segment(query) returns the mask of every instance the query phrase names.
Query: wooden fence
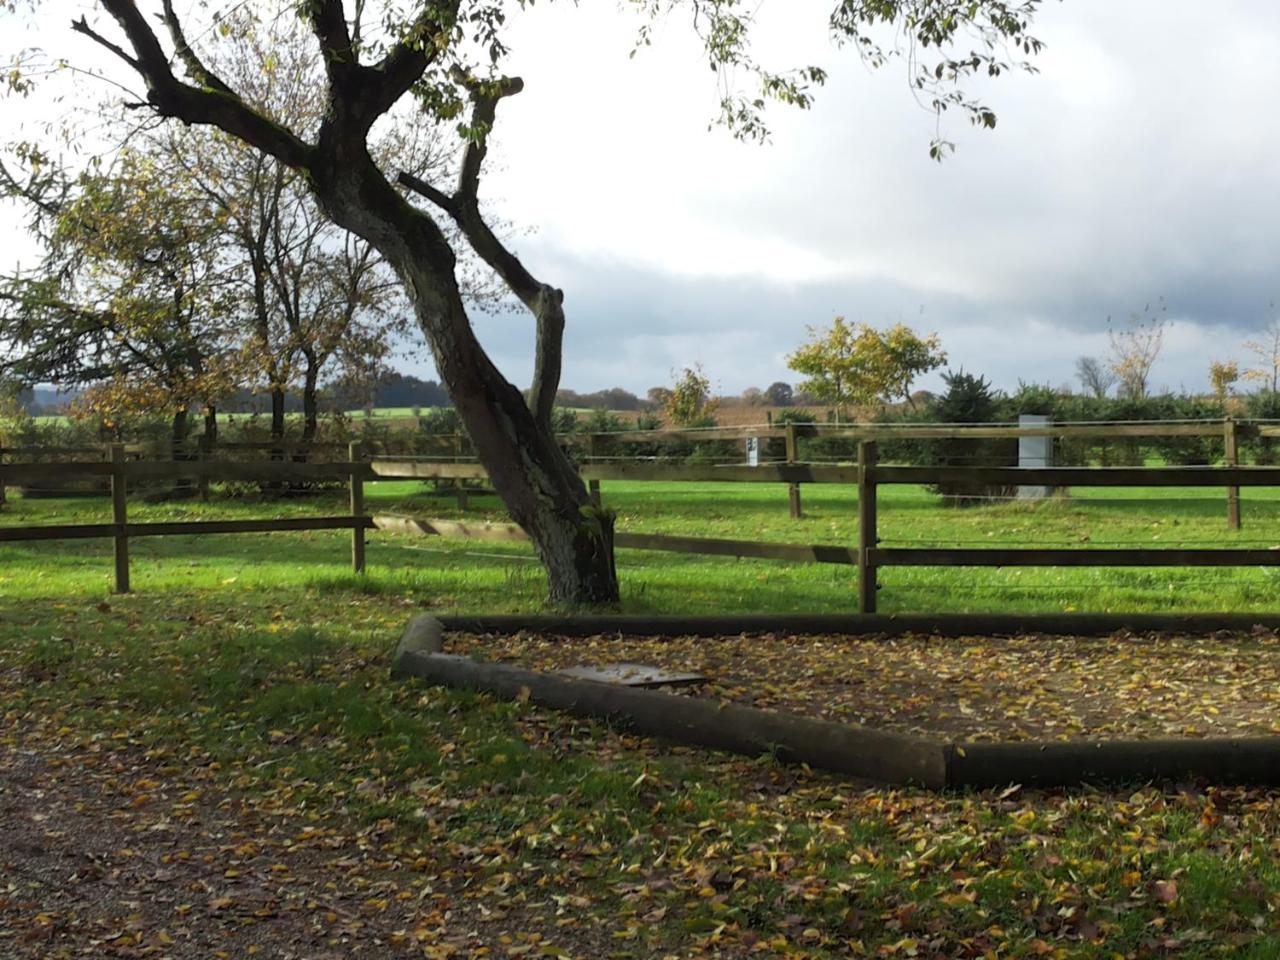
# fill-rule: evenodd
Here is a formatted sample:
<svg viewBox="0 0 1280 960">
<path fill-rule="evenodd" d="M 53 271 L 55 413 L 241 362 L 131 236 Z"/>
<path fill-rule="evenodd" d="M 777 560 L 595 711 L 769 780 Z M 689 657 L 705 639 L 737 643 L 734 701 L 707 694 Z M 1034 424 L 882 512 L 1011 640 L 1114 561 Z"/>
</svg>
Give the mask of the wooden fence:
<svg viewBox="0 0 1280 960">
<path fill-rule="evenodd" d="M 511 526 L 366 516 L 363 484 L 378 480 L 458 480 L 486 478 L 485 468 L 476 463 L 366 458 L 359 443 L 352 443 L 346 460 L 314 463 L 275 460 L 244 463 L 212 461 L 130 461 L 123 445 L 112 446 L 110 461 L 65 463 L 11 462 L 0 467 L 6 482 L 27 483 L 69 478 L 105 478 L 110 484 L 112 511 L 111 523 L 50 526 L 0 527 L 0 542 L 107 537 L 114 541 L 116 590 L 129 590 L 129 541 L 135 537 L 176 535 L 350 529 L 352 566 L 358 573 L 365 569 L 365 531 L 371 528 L 477 539 L 523 539 L 523 533 Z M 876 611 L 877 571 L 892 566 L 1138 566 L 1280 566 L 1280 550 L 1236 549 L 1033 549 L 881 548 L 877 534 L 877 492 L 880 485 L 929 485 L 963 480 L 995 486 L 1227 488 L 1234 491 L 1237 522 L 1239 487 L 1280 487 L 1280 468 L 1227 465 L 1219 467 L 940 467 L 879 464 L 877 440 L 861 440 L 856 464 L 773 463 L 755 467 L 638 462 L 585 463 L 581 472 L 597 496 L 602 480 L 772 483 L 795 488 L 808 482 L 856 486 L 860 537 L 856 546 L 786 544 L 618 532 L 618 547 L 789 561 L 846 564 L 858 567 L 859 611 L 868 614 Z M 184 479 L 223 482 L 345 480 L 349 487 L 349 512 L 340 516 L 136 523 L 128 519 L 127 494 L 130 483 Z M 1042 434 L 1063 428 L 1034 428 Z"/>
<path fill-rule="evenodd" d="M 344 529 L 352 531 L 351 549 L 353 570 L 361 573 L 365 568 L 364 531 L 373 525 L 364 510 L 363 483 L 373 476 L 357 442 L 349 445 L 349 460 L 331 463 L 302 463 L 291 461 L 264 461 L 253 463 L 206 461 L 174 461 L 152 462 L 129 460 L 125 445 L 113 445 L 108 462 L 45 463 L 33 462 L 6 463 L 0 469 L 0 483 L 33 483 L 89 478 L 109 479 L 113 518 L 110 523 L 0 527 L 0 543 L 38 540 L 108 538 L 113 539 L 115 590 L 122 593 L 130 590 L 129 542 L 135 537 Z M 181 521 L 135 523 L 128 520 L 128 492 L 131 482 L 186 480 L 230 482 L 348 480 L 350 512 L 346 515 L 239 520 Z"/>
<path fill-rule="evenodd" d="M 667 430 L 634 430 L 565 434 L 559 439 L 584 466 L 623 466 L 628 473 L 588 477 L 596 489 L 601 479 L 663 479 L 645 471 L 645 467 L 666 465 L 660 458 L 630 463 L 600 455 L 602 450 L 671 445 L 745 441 L 750 439 L 782 441 L 782 464 L 800 464 L 800 441 L 819 439 L 858 441 L 921 440 L 982 440 L 1042 437 L 1066 440 L 1127 441 L 1182 439 L 1221 440 L 1223 465 L 1239 465 L 1241 445 L 1251 440 L 1280 438 L 1280 423 L 1226 418 L 1215 420 L 1164 422 L 1155 421 L 1056 423 L 1032 428 L 1007 424 L 954 424 L 804 423 Z M 344 442 L 284 440 L 219 442 L 211 449 L 190 448 L 184 455 L 195 460 L 270 453 L 278 458 L 313 461 L 339 457 L 350 446 Z M 422 435 L 416 449 L 394 448 L 367 440 L 360 441 L 363 449 L 382 457 L 417 457 L 439 462 L 476 465 L 469 439 L 463 434 Z M 0 477 L 7 458 L 26 457 L 110 456 L 110 445 L 59 448 L 37 447 L 0 448 Z M 459 509 L 466 509 L 469 494 L 477 493 L 460 482 L 485 476 L 472 470 L 441 478 L 454 480 Z M 139 457 L 170 455 L 170 448 L 162 443 L 123 445 L 127 455 Z M 1226 487 L 1227 522 L 1230 529 L 1240 529 L 1239 488 Z M 822 481 L 802 479 L 788 484 L 790 513 L 794 519 L 802 515 L 801 483 Z M 0 503 L 5 494 L 0 482 Z"/>
<path fill-rule="evenodd" d="M 1039 438 L 1067 440 L 1130 441 L 1170 439 L 1221 439 L 1224 466 L 1239 466 L 1241 443 L 1264 438 L 1280 438 L 1280 423 L 1242 420 L 1226 416 L 1219 420 L 1168 422 L 1146 421 L 1048 424 L 1043 426 L 964 424 L 796 423 L 781 425 L 717 427 L 682 430 L 649 431 L 635 430 L 607 434 L 595 433 L 569 439 L 591 463 L 593 453 L 606 443 L 632 445 L 758 439 L 782 439 L 785 444 L 785 463 L 798 463 L 800 439 L 825 439 L 861 441 L 918 440 L 965 440 Z M 1228 528 L 1240 529 L 1239 490 L 1235 487 L 1226 487 Z M 803 515 L 799 482 L 789 484 L 789 506 L 792 519 Z"/>
<path fill-rule="evenodd" d="M 1280 486 L 1280 467 L 1061 467 L 1057 468 L 896 466 L 878 464 L 878 442 L 869 440 L 859 443 L 859 463 L 851 465 L 776 464 L 756 467 L 655 464 L 586 464 L 581 471 L 587 480 L 647 480 L 651 481 L 849 484 L 857 489 L 859 543 L 853 548 L 672 537 L 618 533 L 616 545 L 620 547 L 822 563 L 852 563 L 858 567 L 859 612 L 876 613 L 879 569 L 896 566 L 1008 567 L 1013 566 L 1085 567 L 1126 566 L 1141 567 L 1280 566 L 1280 549 L 1118 549 L 1098 548 L 1030 549 L 880 548 L 877 532 L 877 491 L 883 485 L 930 485 L 964 480 L 994 486 L 1231 488 Z M 430 535 L 522 540 L 523 533 L 506 525 L 453 525 L 448 522 L 378 518 L 378 526 Z M 480 478 L 486 474 L 478 464 L 447 464 L 406 461 L 373 461 L 372 472 L 379 477 Z"/>
</svg>

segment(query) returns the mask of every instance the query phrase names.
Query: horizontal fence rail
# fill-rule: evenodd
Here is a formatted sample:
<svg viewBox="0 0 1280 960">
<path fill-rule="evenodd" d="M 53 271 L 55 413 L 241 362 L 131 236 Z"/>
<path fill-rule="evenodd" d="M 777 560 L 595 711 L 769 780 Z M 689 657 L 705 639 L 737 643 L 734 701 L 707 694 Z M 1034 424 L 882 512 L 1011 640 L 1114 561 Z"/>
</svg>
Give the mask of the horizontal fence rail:
<svg viewBox="0 0 1280 960">
<path fill-rule="evenodd" d="M 1008 567 L 1021 566 L 1060 567 L 1103 567 L 1112 566 L 1169 567 L 1280 566 L 1280 549 L 1182 549 L 1176 548 L 1142 549 L 1082 548 L 1072 549 L 1015 549 L 993 548 L 965 549 L 937 548 L 872 548 L 869 561 L 876 566 L 916 566 Z"/>
<path fill-rule="evenodd" d="M 89 539 L 115 536 L 119 532 L 130 539 L 138 537 L 213 534 L 284 532 L 317 530 L 350 529 L 357 524 L 357 518 L 349 516 L 331 516 L 266 519 L 147 522 L 124 524 L 122 529 L 113 523 L 8 528 L 0 525 L 0 542 L 14 542 L 63 539 Z M 374 526 L 369 518 L 361 518 L 359 525 L 365 528 Z"/>
<path fill-rule="evenodd" d="M 729 557 L 765 559 L 795 562 L 857 565 L 857 550 L 833 545 L 804 545 L 622 532 L 614 533 L 614 545 L 619 548 Z M 528 542 L 528 535 L 515 524 L 471 524 L 437 519 L 378 515 L 373 518 L 373 525 L 378 529 L 394 532 L 445 538 L 508 542 Z"/>
<path fill-rule="evenodd" d="M 875 468 L 876 484 L 898 484 L 927 485 L 951 482 L 957 480 L 995 486 L 1105 487 L 1175 487 L 1280 486 L 1280 467 L 1196 466 L 1174 467 L 963 467 L 884 466 Z"/>
</svg>

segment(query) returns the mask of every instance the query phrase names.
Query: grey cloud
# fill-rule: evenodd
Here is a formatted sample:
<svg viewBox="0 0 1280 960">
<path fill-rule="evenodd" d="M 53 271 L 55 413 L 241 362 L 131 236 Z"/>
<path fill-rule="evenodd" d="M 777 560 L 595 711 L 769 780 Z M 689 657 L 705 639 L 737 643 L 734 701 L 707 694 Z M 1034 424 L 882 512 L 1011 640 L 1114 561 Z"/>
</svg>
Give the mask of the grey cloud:
<svg viewBox="0 0 1280 960">
<path fill-rule="evenodd" d="M 1077 356 L 1106 353 L 1105 319 L 1109 311 L 1122 323 L 1129 309 L 1140 310 L 1145 302 L 1140 295 L 1122 302 L 1084 290 L 1050 301 L 1025 298 L 1013 303 L 991 303 L 881 282 L 832 282 L 785 286 L 762 279 L 676 277 L 640 269 L 556 257 L 552 274 L 565 289 L 568 319 L 564 385 L 583 390 L 619 385 L 638 392 L 669 381 L 672 369 L 698 360 L 721 389 L 732 392 L 778 379 L 793 380 L 783 357 L 804 338 L 806 326 L 826 324 L 836 313 L 875 324 L 902 320 L 921 330 L 938 331 L 952 365 L 987 375 L 1000 386 L 1012 389 L 1019 382 L 1070 383 Z M 1174 323 L 1153 379 L 1163 387 L 1202 386 L 1209 356 L 1235 357 L 1256 313 L 1252 296 L 1230 281 L 1216 288 L 1175 285 L 1171 279 L 1168 316 Z M 532 356 L 532 326 L 526 314 L 515 311 L 475 320 L 477 331 L 501 368 L 517 383 L 527 382 Z M 1240 311 L 1219 320 L 1215 312 L 1225 304 Z M 936 375 L 923 385 L 938 386 Z"/>
</svg>

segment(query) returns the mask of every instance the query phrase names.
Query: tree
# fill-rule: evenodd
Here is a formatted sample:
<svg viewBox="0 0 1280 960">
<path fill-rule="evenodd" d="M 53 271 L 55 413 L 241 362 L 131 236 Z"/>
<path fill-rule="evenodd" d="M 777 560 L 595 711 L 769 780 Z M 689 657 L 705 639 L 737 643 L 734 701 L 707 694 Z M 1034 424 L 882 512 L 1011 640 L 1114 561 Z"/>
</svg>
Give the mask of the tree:
<svg viewBox="0 0 1280 960">
<path fill-rule="evenodd" d="M 1128 326 L 1124 330 L 1109 329 L 1111 354 L 1108 368 L 1118 381 L 1121 395 L 1130 399 L 1141 399 L 1147 396 L 1150 371 L 1162 348 L 1164 335 L 1167 324 L 1164 301 L 1160 300 L 1154 309 L 1148 303 L 1141 314 L 1131 313 Z"/>
<path fill-rule="evenodd" d="M 1240 376 L 1238 364 L 1234 361 L 1219 361 L 1215 360 L 1210 362 L 1209 369 L 1209 380 L 1214 393 L 1219 402 L 1225 404 L 1229 396 L 1231 386 L 1239 380 Z"/>
<path fill-rule="evenodd" d="M 30 426 L 31 417 L 24 399 L 25 388 L 19 382 L 0 379 L 0 448 L 7 446 L 16 446 Z M 4 479 L 0 476 L 0 508 L 6 504 L 6 495 Z"/>
<path fill-rule="evenodd" d="M 711 395 L 709 380 L 703 372 L 701 365 L 696 363 L 691 367 L 687 367 L 678 375 L 673 374 L 674 382 L 668 393 L 665 405 L 665 412 L 671 423 L 677 426 L 685 427 L 713 425 L 713 415 L 719 403 Z"/>
<path fill-rule="evenodd" d="M 792 405 L 794 394 L 793 388 L 786 382 L 777 381 L 769 385 L 765 391 L 765 399 L 769 405 L 783 407 Z"/>
<path fill-rule="evenodd" d="M 112 175 L 86 174 L 72 182 L 60 173 L 48 176 L 34 172 L 22 182 L 5 168 L 2 177 L 8 194 L 24 201 L 46 249 L 38 267 L 0 279 L 0 339 L 16 348 L 0 369 L 27 384 L 50 382 L 86 388 L 73 407 L 112 426 L 141 411 L 166 410 L 172 418 L 171 441 L 175 457 L 183 457 L 193 407 L 204 405 L 206 433 L 216 429 L 216 403 L 232 390 L 245 366 L 242 349 L 227 333 L 233 272 L 218 251 L 219 216 L 189 184 L 176 182 L 147 158 L 125 153 Z"/>
<path fill-rule="evenodd" d="M 517 0 L 456 0 L 380 5 L 357 0 L 348 11 L 341 0 L 310 0 L 293 8 L 314 37 L 324 62 L 326 111 L 317 128 L 296 128 L 263 113 L 211 67 L 205 48 L 218 41 L 217 29 L 188 30 L 170 0 L 162 0 L 159 18 L 145 15 L 135 0 L 99 0 L 118 26 L 124 45 L 100 33 L 83 17 L 73 26 L 138 73 L 147 88 L 147 104 L 158 116 L 219 128 L 302 173 L 326 215 L 376 248 L 396 272 L 480 458 L 513 519 L 526 530 L 547 570 L 552 601 L 615 602 L 618 596 L 613 554 L 613 515 L 592 504 L 582 480 L 555 438 L 551 417 L 561 369 L 565 313 L 563 292 L 534 276 L 494 230 L 480 208 L 480 180 L 499 103 L 523 90 L 523 80 L 503 74 L 507 12 Z M 842 0 L 830 17 L 830 29 L 875 65 L 902 54 L 918 95 L 939 113 L 954 107 L 980 126 L 994 127 L 995 113 L 960 88 L 969 77 L 998 75 L 1041 49 L 1029 30 L 1039 0 Z M 767 136 L 762 110 L 769 100 L 807 107 L 826 72 L 814 65 L 787 72 L 767 71 L 751 57 L 751 12 L 738 2 L 647 0 L 635 5 L 652 19 L 668 11 L 688 12 L 713 67 L 727 77 L 735 71 L 756 77 L 760 92 L 742 95 L 732 86 L 722 99 L 722 119 L 741 137 Z M 455 271 L 459 252 L 441 223 L 449 220 L 530 312 L 536 325 L 534 376 L 529 401 L 498 371 L 474 335 Z M 369 133 L 380 119 L 409 94 L 416 96 L 426 122 L 458 122 L 465 144 L 458 177 L 451 190 L 404 171 L 390 177 L 368 148 Z M 900 27 L 907 40 L 884 49 L 875 38 L 882 26 Z M 430 206 L 413 206 L 397 189 L 396 182 Z M 950 147 L 938 137 L 929 149 L 937 158 Z M 649 19 L 641 27 L 641 43 L 650 42 Z M 26 82 L 20 70 L 9 85 L 18 89 Z M 152 24 L 159 23 L 167 35 L 167 49 Z"/>
<path fill-rule="evenodd" d="M 961 371 L 942 374 L 946 391 L 932 402 L 929 412 L 930 419 L 942 423 L 972 424 L 997 421 L 1000 415 L 1000 396 L 985 378 Z M 926 459 L 939 466 L 1006 466 L 1016 461 L 1017 442 L 1009 439 L 975 439 L 956 435 L 952 438 L 926 442 Z M 955 506 L 983 505 L 1012 494 L 1013 488 L 991 486 L 982 481 L 962 475 L 931 487 L 932 492 L 942 495 L 944 505 Z"/>
<path fill-rule="evenodd" d="M 903 399 L 914 407 L 909 388 L 918 376 L 942 366 L 946 360 L 936 333 L 921 337 L 901 322 L 882 332 L 864 323 L 849 325 L 843 317 L 836 317 L 828 330 L 810 329 L 810 339 L 787 358 L 789 367 L 808 378 L 799 388 L 836 408 L 837 416 L 852 405 L 865 405 L 892 399 Z"/>
<path fill-rule="evenodd" d="M 650 410 L 665 410 L 671 398 L 671 389 L 663 386 L 656 386 L 648 389 L 646 393 L 646 403 Z"/>
<path fill-rule="evenodd" d="M 284 438 L 286 391 L 296 387 L 302 395 L 302 443 L 311 442 L 318 430 L 320 384 L 325 377 L 347 393 L 372 393 L 375 383 L 389 371 L 384 364 L 408 330 L 401 285 L 371 245 L 341 229 L 321 213 L 300 173 L 217 128 L 164 126 L 150 138 L 151 148 L 182 169 L 225 217 L 225 249 L 235 250 L 246 266 L 241 307 L 262 383 L 271 399 L 271 437 Z M 227 42 L 211 51 L 210 66 L 234 86 L 248 104 L 292 128 L 316 127 L 325 110 L 322 60 L 317 49 L 290 21 L 264 20 L 257 9 L 234 8 L 218 22 Z M 437 139 L 410 124 L 398 124 L 375 137 L 371 149 L 384 156 L 394 154 L 402 166 L 420 177 L 446 171 L 450 158 Z M 475 296 L 474 268 L 469 258 L 462 273 L 468 294 Z"/>
<path fill-rule="evenodd" d="M 385 407 L 446 407 L 450 405 L 448 394 L 436 381 L 424 381 L 414 376 L 392 373 L 381 379 L 374 392 L 374 405 Z"/>
<path fill-rule="evenodd" d="M 1258 338 L 1244 342 L 1244 347 L 1252 353 L 1256 359 L 1257 365 L 1244 371 L 1243 380 L 1261 383 L 1272 395 L 1280 391 L 1280 316 L 1273 316 Z"/>
<path fill-rule="evenodd" d="M 558 406 L 611 410 L 640 410 L 644 405 L 644 401 L 634 394 L 620 387 L 612 387 L 589 393 L 580 393 L 571 389 L 561 388 L 557 391 L 556 402 Z"/>
<path fill-rule="evenodd" d="M 26 390 L 18 381 L 0 379 L 0 447 L 15 445 L 30 423 L 31 417 L 29 411 L 23 401 Z M 3 502 L 3 491 L 0 489 L 0 502 Z M 4 485 L 0 481 L 0 488 Z"/>
<path fill-rule="evenodd" d="M 744 389 L 740 398 L 742 403 L 748 406 L 759 406 L 764 405 L 765 401 L 764 391 L 757 387 L 752 386 Z"/>
<path fill-rule="evenodd" d="M 1106 397 L 1110 389 L 1116 383 L 1116 376 L 1107 364 L 1095 357 L 1083 356 L 1076 361 L 1076 372 L 1077 378 L 1088 395 L 1100 399 Z"/>
</svg>

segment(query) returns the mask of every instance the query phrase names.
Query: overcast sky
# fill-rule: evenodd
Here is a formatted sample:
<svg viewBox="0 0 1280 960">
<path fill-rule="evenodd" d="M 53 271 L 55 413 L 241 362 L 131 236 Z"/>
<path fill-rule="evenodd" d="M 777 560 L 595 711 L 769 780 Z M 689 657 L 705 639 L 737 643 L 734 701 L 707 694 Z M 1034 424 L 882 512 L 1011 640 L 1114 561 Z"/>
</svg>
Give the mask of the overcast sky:
<svg viewBox="0 0 1280 960">
<path fill-rule="evenodd" d="M 987 375 L 999 385 L 1070 382 L 1078 355 L 1107 353 L 1107 317 L 1119 324 L 1163 296 L 1173 322 L 1152 377 L 1158 387 L 1203 389 L 1209 359 L 1247 359 L 1240 342 L 1269 320 L 1271 301 L 1279 300 L 1280 128 L 1273 97 L 1280 84 L 1280 4 L 1265 0 L 1065 0 L 1045 4 L 1036 32 L 1047 44 L 1036 76 L 1009 75 L 982 90 L 1000 117 L 996 131 L 972 131 L 958 115 L 943 126 L 958 152 L 940 166 L 926 155 L 935 122 L 912 98 L 901 64 L 870 72 L 852 51 L 833 49 L 823 27 L 830 0 L 767 0 L 762 9 L 760 55 L 773 65 L 818 61 L 832 76 L 812 112 L 772 111 L 773 144 L 745 145 L 708 126 L 716 111 L 716 84 L 681 20 L 666 23 L 653 47 L 629 59 L 637 21 L 608 0 L 536 6 L 514 22 L 512 68 L 526 79 L 526 91 L 502 106 L 486 193 L 498 210 L 533 232 L 518 245 L 537 275 L 565 289 L 569 322 L 564 384 L 581 391 L 619 385 L 638 391 L 669 381 L 672 368 L 698 361 L 724 392 L 793 378 L 784 361 L 806 332 L 840 314 L 877 325 L 898 321 L 939 333 L 953 366 Z M 475 320 L 487 347 L 516 383 L 528 382 L 532 351 L 531 323 L 515 313 Z M 72 56 L 86 44 L 51 16 L 40 40 L 51 51 Z M 11 113 L 3 122 L 9 140 L 21 122 Z"/>
</svg>

